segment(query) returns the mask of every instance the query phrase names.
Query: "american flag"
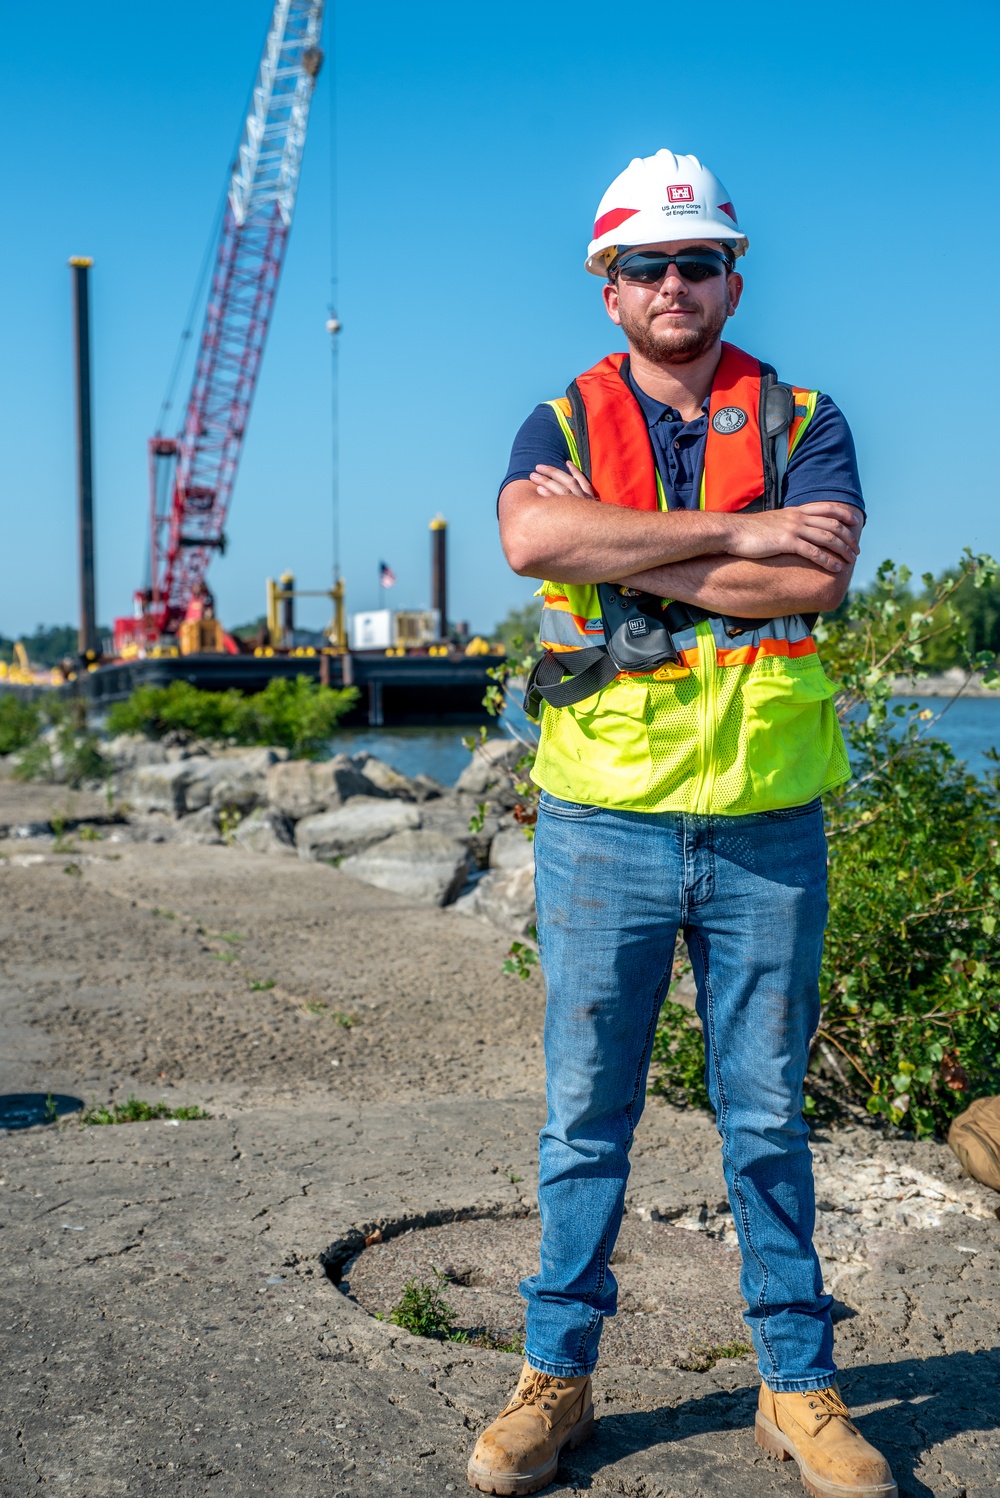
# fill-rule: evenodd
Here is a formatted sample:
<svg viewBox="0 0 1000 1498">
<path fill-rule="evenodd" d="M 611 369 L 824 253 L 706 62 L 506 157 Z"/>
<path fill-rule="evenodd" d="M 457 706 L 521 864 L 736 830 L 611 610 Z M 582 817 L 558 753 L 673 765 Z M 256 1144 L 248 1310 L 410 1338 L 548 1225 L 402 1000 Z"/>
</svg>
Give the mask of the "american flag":
<svg viewBox="0 0 1000 1498">
<path fill-rule="evenodd" d="M 379 582 L 382 587 L 388 589 L 395 585 L 397 580 L 396 575 L 389 565 L 384 562 L 380 562 L 379 575 Z"/>
</svg>

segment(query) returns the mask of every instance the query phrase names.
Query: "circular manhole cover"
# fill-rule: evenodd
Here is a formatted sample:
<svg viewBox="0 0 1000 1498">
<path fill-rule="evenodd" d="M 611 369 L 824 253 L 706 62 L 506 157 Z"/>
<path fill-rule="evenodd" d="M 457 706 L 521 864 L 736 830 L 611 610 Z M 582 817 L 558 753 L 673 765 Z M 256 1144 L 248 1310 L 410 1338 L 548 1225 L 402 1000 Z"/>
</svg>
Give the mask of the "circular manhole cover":
<svg viewBox="0 0 1000 1498">
<path fill-rule="evenodd" d="M 748 1350 L 748 1333 L 742 1318 L 738 1255 L 705 1235 L 663 1223 L 626 1218 L 611 1263 L 619 1285 L 618 1314 L 606 1322 L 601 1343 L 601 1366 L 706 1367 L 719 1358 Z M 539 1219 L 472 1220 L 410 1231 L 361 1251 L 345 1268 L 339 1287 L 371 1314 L 387 1319 L 400 1302 L 408 1283 L 430 1287 L 453 1312 L 452 1332 L 483 1345 L 518 1351 L 523 1347 L 524 1303 L 517 1289 L 520 1279 L 538 1270 Z"/>
<path fill-rule="evenodd" d="M 20 1129 L 55 1122 L 61 1115 L 81 1110 L 84 1105 L 82 1100 L 67 1095 L 55 1094 L 30 1093 L 0 1095 L 0 1129 Z"/>
</svg>

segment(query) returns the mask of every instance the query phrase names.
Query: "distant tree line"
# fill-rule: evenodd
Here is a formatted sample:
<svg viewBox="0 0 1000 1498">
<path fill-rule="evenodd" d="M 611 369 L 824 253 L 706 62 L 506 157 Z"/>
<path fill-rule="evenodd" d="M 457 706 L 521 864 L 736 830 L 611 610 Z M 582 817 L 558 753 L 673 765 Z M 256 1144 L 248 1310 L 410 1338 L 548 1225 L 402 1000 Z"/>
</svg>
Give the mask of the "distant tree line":
<svg viewBox="0 0 1000 1498">
<path fill-rule="evenodd" d="M 46 626 L 39 624 L 33 634 L 17 637 L 23 644 L 32 663 L 44 667 L 54 667 L 67 657 L 75 658 L 78 652 L 78 631 L 76 627 L 68 624 L 60 626 Z M 13 661 L 15 640 L 0 635 L 0 658 L 9 664 Z M 98 626 L 98 639 L 102 639 L 111 634 L 109 626 Z"/>
</svg>

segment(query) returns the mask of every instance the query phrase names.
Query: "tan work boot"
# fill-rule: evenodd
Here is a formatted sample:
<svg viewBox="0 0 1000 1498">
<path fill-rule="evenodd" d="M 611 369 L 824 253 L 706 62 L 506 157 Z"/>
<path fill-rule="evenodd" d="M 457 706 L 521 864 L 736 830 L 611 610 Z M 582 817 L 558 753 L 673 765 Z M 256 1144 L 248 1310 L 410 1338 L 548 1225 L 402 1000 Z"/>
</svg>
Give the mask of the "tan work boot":
<svg viewBox="0 0 1000 1498">
<path fill-rule="evenodd" d="M 897 1487 L 885 1458 L 866 1440 L 851 1422 L 837 1387 L 800 1393 L 774 1393 L 765 1385 L 761 1388 L 755 1426 L 756 1443 L 770 1454 L 782 1460 L 794 1459 L 798 1465 L 802 1484 L 814 1498 L 897 1498 Z"/>
<path fill-rule="evenodd" d="M 590 1377 L 562 1378 L 536 1371 L 525 1361 L 515 1393 L 495 1421 L 480 1436 L 468 1465 L 468 1482 L 482 1492 L 500 1495 L 532 1494 L 555 1479 L 561 1450 L 578 1446 L 593 1433 L 594 1418 Z"/>
</svg>

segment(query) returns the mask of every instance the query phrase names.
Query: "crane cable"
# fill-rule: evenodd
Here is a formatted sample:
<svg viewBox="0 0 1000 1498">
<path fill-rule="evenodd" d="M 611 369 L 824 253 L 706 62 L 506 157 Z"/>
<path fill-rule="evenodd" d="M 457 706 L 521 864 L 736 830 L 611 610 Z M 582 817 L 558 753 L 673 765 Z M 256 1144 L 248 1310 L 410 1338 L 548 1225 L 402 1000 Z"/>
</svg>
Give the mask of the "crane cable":
<svg viewBox="0 0 1000 1498">
<path fill-rule="evenodd" d="M 337 63 L 336 10 L 330 7 L 328 74 L 330 78 L 329 109 L 330 244 L 330 297 L 326 327 L 331 341 L 331 502 L 333 583 L 337 585 L 341 576 L 340 539 L 339 364 L 339 343 L 340 323 L 336 308 L 338 287 L 337 142 L 337 113 L 336 67 Z"/>
<path fill-rule="evenodd" d="M 179 339 L 173 364 L 158 415 L 154 436 L 158 438 L 162 437 L 164 424 L 168 420 L 182 366 L 194 333 L 195 322 L 201 306 L 210 270 L 215 260 L 222 223 L 233 174 L 236 166 L 257 79 L 255 74 L 245 98 L 235 143 L 229 157 L 230 163 L 217 205 L 182 332 Z"/>
</svg>

